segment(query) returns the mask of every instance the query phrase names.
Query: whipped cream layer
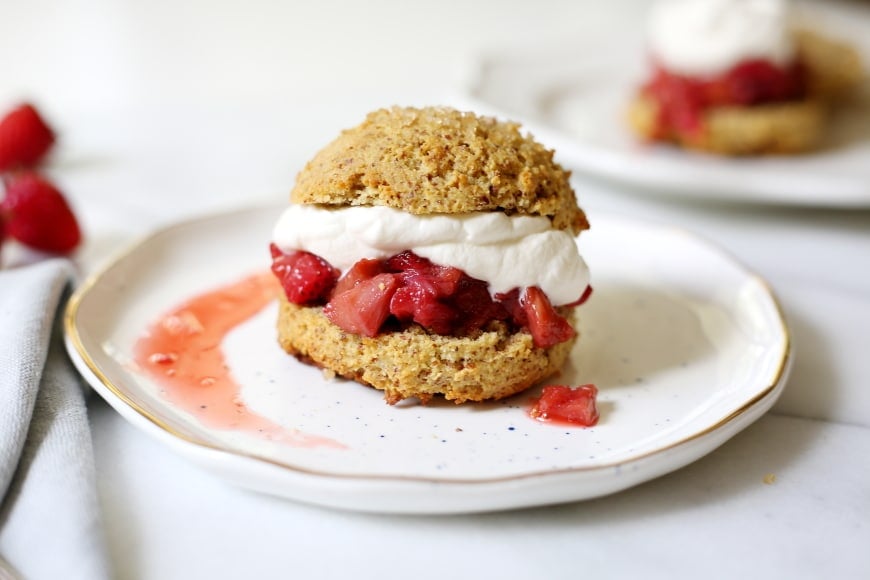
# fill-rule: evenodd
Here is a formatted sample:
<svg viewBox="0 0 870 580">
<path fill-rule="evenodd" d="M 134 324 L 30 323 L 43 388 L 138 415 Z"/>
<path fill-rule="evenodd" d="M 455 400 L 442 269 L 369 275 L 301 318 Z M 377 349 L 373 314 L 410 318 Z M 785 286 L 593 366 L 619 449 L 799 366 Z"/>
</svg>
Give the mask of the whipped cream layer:
<svg viewBox="0 0 870 580">
<path fill-rule="evenodd" d="M 723 73 L 743 60 L 763 59 L 781 66 L 788 65 L 795 57 L 788 3 L 784 0 L 661 0 L 654 5 L 650 15 L 648 32 L 649 48 L 654 58 L 669 72 L 698 77 L 709 77 Z"/>
<path fill-rule="evenodd" d="M 569 232 L 553 229 L 548 218 L 528 216 L 508 216 L 500 212 L 486 212 L 452 215 L 415 215 L 383 206 L 355 206 L 332 209 L 311 205 L 293 205 L 286 209 L 275 226 L 272 240 L 281 251 L 304 250 L 320 256 L 344 273 L 359 260 L 366 258 L 387 258 L 407 249 L 438 264 L 459 268 L 472 277 L 488 282 L 491 294 L 511 291 L 515 288 L 539 286 L 555 306 L 576 302 L 589 283 L 589 271 L 578 251 L 575 239 Z"/>
</svg>

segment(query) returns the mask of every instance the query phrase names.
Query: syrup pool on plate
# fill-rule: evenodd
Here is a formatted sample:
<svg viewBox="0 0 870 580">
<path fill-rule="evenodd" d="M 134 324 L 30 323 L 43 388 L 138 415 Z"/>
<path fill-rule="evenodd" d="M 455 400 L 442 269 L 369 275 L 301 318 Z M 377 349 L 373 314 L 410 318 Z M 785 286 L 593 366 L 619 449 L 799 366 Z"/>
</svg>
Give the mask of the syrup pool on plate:
<svg viewBox="0 0 870 580">
<path fill-rule="evenodd" d="M 254 316 L 278 297 L 280 289 L 272 273 L 267 272 L 249 276 L 239 281 L 196 296 L 161 316 L 151 324 L 135 345 L 134 359 L 140 369 L 161 386 L 163 395 L 176 406 L 192 415 L 205 427 L 257 434 L 267 439 L 296 447 L 325 447 L 344 448 L 343 444 L 331 439 L 286 428 L 250 410 L 241 398 L 241 387 L 235 379 L 226 361 L 221 345 L 228 333 Z"/>
</svg>

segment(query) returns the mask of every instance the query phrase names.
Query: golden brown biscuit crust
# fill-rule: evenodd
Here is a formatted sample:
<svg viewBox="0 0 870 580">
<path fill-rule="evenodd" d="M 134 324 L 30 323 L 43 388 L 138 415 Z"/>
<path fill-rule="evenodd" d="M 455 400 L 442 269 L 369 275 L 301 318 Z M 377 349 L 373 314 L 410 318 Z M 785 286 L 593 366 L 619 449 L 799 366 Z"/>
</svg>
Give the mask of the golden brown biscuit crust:
<svg viewBox="0 0 870 580">
<path fill-rule="evenodd" d="M 827 100 L 840 98 L 858 86 L 865 78 L 865 74 L 859 53 L 855 48 L 846 43 L 829 38 L 809 30 L 800 30 L 795 33 L 796 45 L 799 57 L 806 67 L 809 93 L 814 97 Z"/>
<path fill-rule="evenodd" d="M 333 371 L 338 375 L 384 391 L 386 402 L 393 404 L 406 398 L 416 397 L 424 404 L 437 394 L 457 403 L 500 399 L 520 392 L 557 372 L 567 358 L 575 339 L 544 349 L 535 347 L 528 331 L 510 333 L 502 323 L 495 323 L 486 331 L 472 337 L 455 337 L 430 334 L 416 324 L 402 331 L 384 333 L 372 338 L 347 333 L 323 316 L 321 307 L 306 307 L 294 305 L 281 296 L 278 324 L 279 342 L 284 350 L 302 360 Z M 572 319 L 572 309 L 563 309 L 562 313 Z"/>
<path fill-rule="evenodd" d="M 556 228 L 578 232 L 589 227 L 584 214 L 578 207 L 569 180 L 570 173 L 554 162 L 552 151 L 520 133 L 518 125 L 447 108 L 393 108 L 371 112 L 361 125 L 345 131 L 316 155 L 299 173 L 291 196 L 292 202 L 336 206 L 359 205 L 384 205 L 416 214 L 450 214 L 483 211 L 504 211 L 509 214 L 541 215 L 550 218 Z"/>
</svg>

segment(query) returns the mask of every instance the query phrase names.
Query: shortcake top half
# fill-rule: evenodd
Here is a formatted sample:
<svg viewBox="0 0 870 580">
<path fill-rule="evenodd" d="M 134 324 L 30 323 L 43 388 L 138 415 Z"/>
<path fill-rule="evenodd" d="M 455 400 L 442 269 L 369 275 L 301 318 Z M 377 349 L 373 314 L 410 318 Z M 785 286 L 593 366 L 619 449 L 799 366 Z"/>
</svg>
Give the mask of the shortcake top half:
<svg viewBox="0 0 870 580">
<path fill-rule="evenodd" d="M 318 153 L 299 173 L 290 197 L 293 203 L 335 206 L 382 205 L 417 215 L 499 211 L 509 215 L 543 216 L 551 220 L 553 227 L 577 233 L 589 227 L 585 215 L 578 206 L 569 181 L 570 173 L 554 162 L 553 152 L 520 132 L 519 125 L 446 108 L 394 108 L 371 112 L 362 124 L 347 130 Z"/>
</svg>

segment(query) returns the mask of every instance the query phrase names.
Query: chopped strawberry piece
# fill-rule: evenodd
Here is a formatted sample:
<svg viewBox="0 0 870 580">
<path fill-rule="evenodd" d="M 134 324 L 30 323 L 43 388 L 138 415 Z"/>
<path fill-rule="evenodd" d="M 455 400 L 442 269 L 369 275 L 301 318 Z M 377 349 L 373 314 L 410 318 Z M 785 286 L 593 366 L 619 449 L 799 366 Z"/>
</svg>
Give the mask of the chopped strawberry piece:
<svg viewBox="0 0 870 580">
<path fill-rule="evenodd" d="M 400 288 L 393 297 L 390 307 L 391 312 L 400 320 L 406 322 L 410 320 L 437 334 L 446 335 L 453 334 L 458 314 L 456 310 L 450 306 L 436 300 L 428 300 L 416 301 L 409 297 L 408 288 Z"/>
<path fill-rule="evenodd" d="M 535 346 L 542 348 L 548 348 L 565 341 L 575 336 L 576 332 L 567 320 L 558 313 L 553 307 L 543 291 L 536 287 L 529 287 L 520 295 L 520 303 L 527 317 L 529 330 L 532 335 Z"/>
<path fill-rule="evenodd" d="M 427 293 L 419 287 L 404 285 L 397 289 L 390 302 L 390 312 L 402 322 L 414 322 L 437 334 L 452 334 L 457 317 L 457 311 L 449 305 L 439 301 L 434 295 Z"/>
<path fill-rule="evenodd" d="M 32 172 L 18 173 L 6 182 L 6 195 L 0 204 L 0 216 L 6 219 L 7 234 L 33 249 L 55 253 L 70 253 L 81 241 L 81 232 L 76 218 L 62 193 L 51 182 Z"/>
<path fill-rule="evenodd" d="M 386 267 L 383 261 L 375 259 L 362 259 L 356 263 L 341 277 L 333 290 L 332 295 L 338 295 L 352 288 L 361 281 L 369 279 L 386 271 Z"/>
<path fill-rule="evenodd" d="M 597 389 L 592 383 L 574 388 L 563 385 L 550 385 L 543 388 L 541 397 L 535 401 L 529 412 L 530 416 L 541 421 L 554 421 L 562 423 L 586 427 L 597 425 L 599 414 L 596 404 Z"/>
<path fill-rule="evenodd" d="M 394 272 L 400 272 L 408 270 L 424 271 L 428 271 L 434 266 L 430 260 L 419 256 L 408 249 L 387 259 L 386 263 L 390 270 Z"/>
<path fill-rule="evenodd" d="M 433 301 L 437 299 L 432 289 L 422 277 L 411 272 L 407 272 L 400 274 L 396 274 L 399 285 L 397 289 L 397 295 L 393 296 L 390 307 L 391 313 L 401 320 L 406 321 L 412 320 L 419 304 L 426 300 Z"/>
<path fill-rule="evenodd" d="M 54 134 L 34 107 L 29 104 L 24 104 L 9 112 L 0 122 L 0 171 L 21 167 L 31 167 L 37 164 L 49 150 L 55 141 Z"/>
<path fill-rule="evenodd" d="M 437 281 L 429 274 L 425 271 L 413 269 L 409 269 L 402 272 L 398 275 L 403 287 L 408 289 L 415 297 L 421 300 L 428 299 L 435 300 L 446 296 L 449 294 L 441 292 Z"/>
<path fill-rule="evenodd" d="M 347 331 L 370 336 L 377 334 L 389 318 L 401 324 L 416 323 L 431 332 L 442 335 L 469 335 L 494 320 L 509 320 L 516 328 L 529 327 L 537 346 L 546 348 L 569 339 L 575 334 L 569 323 L 557 313 L 541 290 L 534 288 L 522 292 L 518 289 L 492 297 L 487 283 L 470 277 L 458 268 L 438 265 L 410 251 L 405 251 L 384 260 L 364 259 L 357 262 L 337 281 L 337 272 L 326 262 L 307 252 L 293 252 L 286 255 L 272 245 L 273 269 L 284 286 L 289 300 L 298 304 L 327 303 L 324 312 L 336 324 Z M 587 289 L 576 303 L 585 301 L 591 289 Z"/>
<path fill-rule="evenodd" d="M 441 302 L 441 295 L 436 281 L 423 271 L 413 269 L 409 269 L 396 275 L 400 285 L 393 296 L 390 305 L 390 312 L 401 321 L 406 322 L 412 321 L 437 334 L 451 334 L 457 314 L 455 310 L 446 304 Z"/>
<path fill-rule="evenodd" d="M 461 333 L 466 334 L 479 329 L 492 320 L 500 320 L 508 317 L 508 312 L 499 304 L 493 301 L 488 289 L 488 285 L 483 281 L 464 276 L 459 282 L 455 291 L 450 298 L 450 302 L 459 311 L 459 328 Z"/>
<path fill-rule="evenodd" d="M 806 71 L 802 64 L 797 62 L 787 67 L 780 67 L 768 61 L 757 59 L 751 59 L 739 63 L 725 73 L 723 77 L 710 83 L 707 89 L 709 100 L 744 106 L 768 102 L 783 101 L 802 97 L 805 91 L 806 81 Z"/>
<path fill-rule="evenodd" d="M 421 257 L 410 251 L 406 251 L 389 258 L 386 262 L 391 271 L 398 272 L 412 272 L 427 276 L 435 288 L 439 296 L 443 297 L 451 295 L 455 292 L 460 280 L 468 277 L 460 269 L 449 266 L 438 265 L 425 258 Z"/>
<path fill-rule="evenodd" d="M 719 106 L 750 106 L 764 103 L 789 101 L 803 98 L 806 92 L 806 68 L 798 61 L 784 67 L 761 59 L 750 59 L 738 63 L 727 71 L 713 78 L 699 78 L 675 74 L 657 65 L 650 80 L 642 89 L 645 95 L 655 100 L 660 108 L 656 138 L 667 138 L 671 133 L 686 139 L 696 139 L 703 130 L 703 113 L 707 108 Z"/>
<path fill-rule="evenodd" d="M 438 293 L 442 297 L 454 296 L 458 291 L 460 284 L 465 280 L 474 280 L 457 268 L 446 266 L 434 266 L 428 273 Z"/>
<path fill-rule="evenodd" d="M 345 331 L 370 337 L 377 335 L 381 327 L 389 315 L 390 302 L 399 285 L 398 278 L 395 274 L 384 273 L 369 279 L 360 281 L 350 289 L 332 297 L 323 310 L 324 315 L 331 321 Z"/>
<path fill-rule="evenodd" d="M 507 312 L 510 318 L 517 327 L 528 327 L 528 318 L 524 309 L 520 303 L 520 290 L 516 288 L 506 293 L 498 293 L 494 296 L 499 303 Z"/>
<path fill-rule="evenodd" d="M 295 304 L 303 305 L 318 303 L 325 300 L 336 283 L 340 272 L 319 256 L 303 251 L 294 251 L 284 255 L 273 243 L 270 249 L 273 257 L 272 271 L 280 282 L 289 301 Z"/>
</svg>

